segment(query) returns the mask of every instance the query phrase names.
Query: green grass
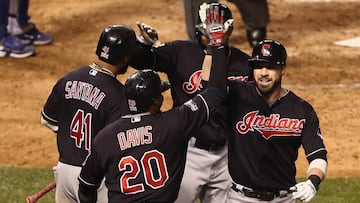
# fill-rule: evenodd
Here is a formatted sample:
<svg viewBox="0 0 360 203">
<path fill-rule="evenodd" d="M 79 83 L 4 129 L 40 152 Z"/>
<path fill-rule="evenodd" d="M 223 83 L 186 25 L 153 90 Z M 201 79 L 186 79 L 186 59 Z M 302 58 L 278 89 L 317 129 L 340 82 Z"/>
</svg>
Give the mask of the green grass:
<svg viewBox="0 0 360 203">
<path fill-rule="evenodd" d="M 20 203 L 25 202 L 26 196 L 36 193 L 54 180 L 52 170 L 51 168 L 27 168 L 5 167 L 0 167 L 0 203 Z M 327 178 L 321 185 L 319 192 L 311 202 L 314 203 L 360 203 L 360 177 L 356 178 Z M 54 198 L 55 190 L 53 190 L 41 198 L 37 203 L 54 203 Z"/>
<path fill-rule="evenodd" d="M 26 202 L 26 197 L 35 193 L 39 191 L 50 183 L 54 180 L 52 169 L 48 168 L 26 168 L 4 167 L 0 167 L 0 202 L 5 203 L 21 203 Z M 41 198 L 37 203 L 51 203 L 55 202 L 54 200 L 55 190 L 52 190 Z"/>
</svg>

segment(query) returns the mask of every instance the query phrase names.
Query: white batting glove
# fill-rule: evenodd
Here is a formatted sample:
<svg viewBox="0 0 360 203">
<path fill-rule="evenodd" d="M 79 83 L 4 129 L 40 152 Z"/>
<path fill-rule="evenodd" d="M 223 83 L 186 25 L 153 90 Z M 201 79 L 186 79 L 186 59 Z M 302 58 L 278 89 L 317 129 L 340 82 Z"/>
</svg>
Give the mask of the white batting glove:
<svg viewBox="0 0 360 203">
<path fill-rule="evenodd" d="M 140 31 L 141 35 L 136 37 L 138 38 L 138 40 L 143 43 L 148 45 L 152 45 L 157 41 L 159 40 L 157 31 L 153 28 L 145 23 L 138 22 L 136 23 Z"/>
<path fill-rule="evenodd" d="M 298 199 L 304 202 L 309 202 L 315 195 L 317 191 L 315 187 L 311 181 L 310 180 L 306 180 L 306 181 L 298 183 L 294 186 L 290 188 L 290 192 L 291 190 L 292 192 L 293 199 Z"/>
</svg>

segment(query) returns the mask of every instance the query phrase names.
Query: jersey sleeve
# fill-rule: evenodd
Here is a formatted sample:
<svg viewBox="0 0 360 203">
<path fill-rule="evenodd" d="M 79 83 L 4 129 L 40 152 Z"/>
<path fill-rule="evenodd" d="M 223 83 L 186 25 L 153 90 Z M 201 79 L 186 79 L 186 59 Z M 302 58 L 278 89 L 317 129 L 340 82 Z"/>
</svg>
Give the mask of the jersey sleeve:
<svg viewBox="0 0 360 203">
<path fill-rule="evenodd" d="M 62 94 L 61 85 L 63 80 L 61 78 L 54 86 L 41 112 L 42 119 L 46 121 L 48 123 L 52 125 L 57 125 L 58 119 L 58 111 L 61 110 L 57 107 L 59 106 L 58 104 L 61 100 L 60 98 Z"/>
<path fill-rule="evenodd" d="M 151 45 L 146 45 L 142 43 L 138 42 L 137 47 L 134 51 L 134 56 L 130 59 L 129 64 L 132 67 L 138 70 L 149 68 L 153 67 L 154 63 L 154 56 Z"/>
<path fill-rule="evenodd" d="M 302 145 L 304 149 L 307 159 L 309 163 L 313 160 L 318 158 L 322 159 L 327 160 L 327 151 L 324 144 L 323 139 L 320 128 L 319 120 L 315 111 L 310 105 L 306 105 L 306 118 L 305 126 L 304 126 L 302 134 Z"/>
<path fill-rule="evenodd" d="M 104 176 L 104 171 L 103 173 L 101 162 L 98 156 L 98 154 L 96 148 L 93 148 L 90 154 L 87 158 L 78 178 L 80 183 L 86 186 L 86 188 L 98 188 Z"/>
<path fill-rule="evenodd" d="M 195 129 L 199 129 L 206 121 L 208 121 L 211 114 L 221 102 L 225 98 L 225 94 L 222 94 L 222 91 L 216 88 L 210 87 L 206 89 L 201 93 L 193 98 L 194 99 L 189 100 L 182 105 L 176 108 L 171 111 L 173 115 L 169 117 L 174 117 L 176 116 L 179 121 L 176 124 L 180 129 L 184 131 L 183 135 L 189 136 Z M 170 120 L 169 123 L 173 123 Z"/>
<path fill-rule="evenodd" d="M 173 42 L 168 42 L 159 47 L 153 48 L 154 56 L 155 58 L 154 65 L 153 69 L 157 71 L 163 72 L 167 73 L 172 71 L 168 70 L 171 68 L 177 67 L 177 61 L 179 45 L 179 41 L 171 41 Z"/>
</svg>

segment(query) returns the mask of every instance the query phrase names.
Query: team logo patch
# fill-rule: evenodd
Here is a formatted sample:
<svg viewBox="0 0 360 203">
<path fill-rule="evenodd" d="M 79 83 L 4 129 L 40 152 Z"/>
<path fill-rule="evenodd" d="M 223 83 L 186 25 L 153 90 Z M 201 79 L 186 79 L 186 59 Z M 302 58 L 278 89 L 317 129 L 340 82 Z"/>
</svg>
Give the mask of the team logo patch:
<svg viewBox="0 0 360 203">
<path fill-rule="evenodd" d="M 271 45 L 269 44 L 263 44 L 261 50 L 262 56 L 269 57 L 273 56 L 271 54 Z"/>
<path fill-rule="evenodd" d="M 268 139 L 274 136 L 301 136 L 302 130 L 306 119 L 300 119 L 280 118 L 280 114 L 272 114 L 267 117 L 262 115 L 258 115 L 259 111 L 253 111 L 248 113 L 244 116 L 242 121 L 237 122 L 236 128 L 239 133 L 243 135 L 250 131 L 257 131 L 261 134 L 263 138 Z"/>
<path fill-rule="evenodd" d="M 110 58 L 109 57 L 109 49 L 111 49 L 107 46 L 105 46 L 102 48 L 101 57 L 102 57 L 106 59 Z"/>
<path fill-rule="evenodd" d="M 136 112 L 137 111 L 136 102 L 135 100 L 128 99 L 128 104 L 130 112 L 131 111 L 135 111 Z"/>
<path fill-rule="evenodd" d="M 90 69 L 89 74 L 92 76 L 96 76 L 98 72 L 98 71 L 94 69 Z"/>
<path fill-rule="evenodd" d="M 183 104 L 188 107 L 194 112 L 199 110 L 199 106 L 198 108 L 197 103 L 192 100 L 190 100 L 185 103 Z"/>
<path fill-rule="evenodd" d="M 182 87 L 185 92 L 189 94 L 191 94 L 202 88 L 201 81 L 201 70 L 199 70 L 195 72 L 190 76 L 189 81 L 183 83 Z"/>
</svg>

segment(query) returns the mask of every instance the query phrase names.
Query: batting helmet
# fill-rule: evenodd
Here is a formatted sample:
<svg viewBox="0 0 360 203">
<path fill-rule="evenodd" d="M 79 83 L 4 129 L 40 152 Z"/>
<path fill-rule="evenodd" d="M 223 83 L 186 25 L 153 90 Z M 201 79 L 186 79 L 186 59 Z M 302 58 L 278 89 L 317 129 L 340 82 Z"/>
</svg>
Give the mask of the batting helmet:
<svg viewBox="0 0 360 203">
<path fill-rule="evenodd" d="M 285 49 L 283 45 L 278 42 L 274 40 L 264 40 L 259 43 L 259 44 L 255 46 L 252 53 L 252 56 L 249 60 L 248 58 L 249 66 L 253 68 L 260 64 L 266 64 L 270 66 L 282 66 L 286 65 L 287 54 Z"/>
<path fill-rule="evenodd" d="M 204 3 L 201 5 L 200 6 L 198 13 L 198 23 L 195 27 L 195 36 L 199 43 L 201 43 L 201 36 L 203 35 L 201 31 L 197 28 L 200 27 L 205 23 L 206 17 L 206 9 L 210 7 L 217 7 L 219 8 L 219 12 L 223 12 L 224 14 L 224 23 L 225 33 L 233 24 L 233 19 L 232 14 L 229 8 L 225 5 L 221 3 L 215 3 Z"/>
<path fill-rule="evenodd" d="M 99 38 L 96 50 L 96 54 L 99 58 L 101 60 L 107 63 L 114 65 L 118 63 L 121 59 L 128 55 L 131 50 L 130 46 L 136 45 L 136 36 L 134 30 L 124 25 L 111 25 L 104 29 Z"/>
<path fill-rule="evenodd" d="M 161 95 L 161 92 L 165 91 L 171 87 L 170 83 L 166 81 L 162 81 L 159 76 L 156 72 L 150 69 L 146 69 L 142 70 L 139 70 L 128 77 L 125 83 L 125 95 L 127 99 L 130 112 L 137 113 L 141 113 L 147 111 L 153 103 L 154 99 Z"/>
</svg>

